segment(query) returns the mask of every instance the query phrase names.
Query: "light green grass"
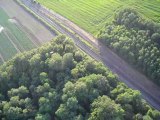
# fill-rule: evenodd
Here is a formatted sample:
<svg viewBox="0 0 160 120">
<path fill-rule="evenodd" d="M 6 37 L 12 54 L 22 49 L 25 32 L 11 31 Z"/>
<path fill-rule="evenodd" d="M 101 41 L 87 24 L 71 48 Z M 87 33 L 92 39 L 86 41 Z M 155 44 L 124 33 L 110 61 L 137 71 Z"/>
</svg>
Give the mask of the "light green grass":
<svg viewBox="0 0 160 120">
<path fill-rule="evenodd" d="M 32 42 L 22 30 L 21 32 L 21 29 L 16 24 L 9 21 L 10 18 L 9 17 L 1 8 L 0 10 L 0 25 L 5 28 L 4 29 L 0 34 L 0 53 L 3 57 L 5 61 L 9 60 L 12 57 L 19 51 L 24 52 L 22 51 L 29 50 L 35 47 Z M 14 46 L 15 45 L 17 46 L 17 50 Z M 13 44 L 13 43 L 15 44 L 13 45 Z"/>
<path fill-rule="evenodd" d="M 0 34 L 0 52 L 4 59 L 5 60 L 7 60 L 17 53 L 17 51 L 12 44 L 9 39 L 5 36 L 3 32 Z"/>
<path fill-rule="evenodd" d="M 111 21 L 113 17 L 115 12 L 117 12 L 121 9 L 127 7 L 132 7 L 136 9 L 139 12 L 148 18 L 152 19 L 157 22 L 160 22 L 160 1 L 156 0 L 36 0 L 50 9 L 52 9 L 56 12 L 66 17 L 84 29 L 89 32 L 95 35 L 96 35 L 101 28 L 106 24 L 104 23 Z"/>
</svg>

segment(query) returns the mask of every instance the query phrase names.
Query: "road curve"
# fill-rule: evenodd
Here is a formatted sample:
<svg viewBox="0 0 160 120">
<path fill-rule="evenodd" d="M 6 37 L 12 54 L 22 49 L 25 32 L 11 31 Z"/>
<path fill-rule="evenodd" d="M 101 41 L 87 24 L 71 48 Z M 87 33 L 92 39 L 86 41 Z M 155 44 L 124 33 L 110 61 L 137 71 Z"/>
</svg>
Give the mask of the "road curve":
<svg viewBox="0 0 160 120">
<path fill-rule="evenodd" d="M 151 105 L 158 110 L 160 110 L 160 87 L 159 87 L 146 77 L 146 76 L 134 69 L 122 59 L 112 51 L 93 37 L 92 35 L 86 32 L 70 21 L 62 16 L 50 10 L 49 10 L 42 6 L 38 4 L 34 4 L 30 2 L 28 1 L 30 0 L 21 0 L 23 3 L 24 4 L 44 20 L 55 28 L 61 33 L 66 35 L 74 40 L 75 44 L 85 52 L 98 61 L 101 61 L 109 68 L 115 73 L 116 73 L 122 82 L 124 82 L 130 87 L 137 90 L 141 91 L 143 98 Z M 92 44 L 95 48 L 99 49 L 99 54 L 95 52 L 89 47 L 82 42 L 76 35 L 70 32 L 60 25 L 62 24 L 67 28 L 68 28 L 73 31 L 82 38 L 86 40 Z M 59 21 L 61 23 L 58 23 L 49 17 L 50 16 Z"/>
</svg>

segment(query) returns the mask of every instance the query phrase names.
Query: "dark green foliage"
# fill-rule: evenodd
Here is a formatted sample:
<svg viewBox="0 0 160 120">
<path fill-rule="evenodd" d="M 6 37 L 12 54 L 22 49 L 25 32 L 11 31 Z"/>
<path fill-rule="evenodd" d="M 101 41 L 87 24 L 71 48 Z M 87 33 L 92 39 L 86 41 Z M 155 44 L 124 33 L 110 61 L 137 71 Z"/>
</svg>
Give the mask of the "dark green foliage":
<svg viewBox="0 0 160 120">
<path fill-rule="evenodd" d="M 124 110 L 117 104 L 109 98 L 107 96 L 103 96 L 101 97 L 97 97 L 99 98 L 95 99 L 91 106 L 92 106 L 92 112 L 90 118 L 89 116 L 89 120 L 107 120 L 105 119 L 110 120 L 123 120 L 124 118 L 123 119 Z"/>
<path fill-rule="evenodd" d="M 9 120 L 26 120 L 30 119 L 41 120 L 88 120 L 86 119 L 95 120 L 102 120 L 107 118 L 110 120 L 136 119 L 147 118 L 159 119 L 160 113 L 157 111 L 152 110 L 152 108 L 141 98 L 141 94 L 137 91 L 132 90 L 123 84 L 118 82 L 118 78 L 101 63 L 95 61 L 81 51 L 76 48 L 74 44 L 70 39 L 63 35 L 56 38 L 50 42 L 38 49 L 36 49 L 26 53 L 20 54 L 10 61 L 3 65 L 0 69 L 0 117 Z"/>
<path fill-rule="evenodd" d="M 160 34 L 158 33 L 154 33 L 153 35 L 152 33 L 151 40 L 153 40 L 154 42 L 158 42 L 156 43 L 160 44 Z"/>
<path fill-rule="evenodd" d="M 104 43 L 115 51 L 126 60 L 134 66 L 138 68 L 154 81 L 156 83 L 160 86 L 160 49 L 160 24 L 156 23 L 151 22 L 153 21 L 148 21 L 144 19 L 142 19 L 138 13 L 131 9 L 125 9 L 115 16 L 115 19 L 113 23 L 109 25 L 106 25 L 105 29 L 103 31 L 102 30 L 98 36 L 100 40 L 104 42 Z"/>
</svg>

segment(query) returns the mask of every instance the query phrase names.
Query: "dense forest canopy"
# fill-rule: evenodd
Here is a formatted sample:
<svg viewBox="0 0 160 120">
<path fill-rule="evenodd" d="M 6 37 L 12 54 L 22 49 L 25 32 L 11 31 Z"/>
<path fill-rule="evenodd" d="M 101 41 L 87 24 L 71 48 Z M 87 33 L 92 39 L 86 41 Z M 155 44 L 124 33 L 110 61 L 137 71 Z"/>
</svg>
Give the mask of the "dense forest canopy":
<svg viewBox="0 0 160 120">
<path fill-rule="evenodd" d="M 102 64 L 94 60 L 88 56 L 80 50 L 75 46 L 72 40 L 63 35 L 61 35 L 56 38 L 50 42 L 37 49 L 24 53 L 18 55 L 14 58 L 0 67 L 0 118 L 4 120 L 50 120 L 111 120 L 160 120 L 160 112 L 151 108 L 141 97 L 140 92 L 129 88 L 123 83 L 119 82 L 117 76 L 115 75 Z"/>
<path fill-rule="evenodd" d="M 134 66 L 138 68 L 154 81 L 156 84 L 160 85 L 160 24 L 155 22 L 149 21 L 143 18 L 133 9 L 125 9 L 121 11 L 115 16 L 115 20 L 111 23 L 106 25 L 104 29 L 99 33 L 98 38 L 108 46 L 115 51 L 121 56 Z"/>
</svg>

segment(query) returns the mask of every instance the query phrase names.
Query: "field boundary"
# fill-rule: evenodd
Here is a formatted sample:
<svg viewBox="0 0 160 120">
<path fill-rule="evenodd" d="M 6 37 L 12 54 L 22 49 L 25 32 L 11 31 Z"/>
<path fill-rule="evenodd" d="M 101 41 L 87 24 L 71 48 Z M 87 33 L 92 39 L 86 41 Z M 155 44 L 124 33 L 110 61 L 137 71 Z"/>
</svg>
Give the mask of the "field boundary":
<svg viewBox="0 0 160 120">
<path fill-rule="evenodd" d="M 98 49 L 92 46 L 90 42 L 90 41 L 84 39 L 79 35 L 75 33 L 77 32 L 75 32 L 70 28 L 64 25 L 63 23 L 59 22 L 57 18 L 54 18 L 44 13 L 42 14 L 44 14 L 50 18 L 52 20 L 58 24 L 64 29 L 70 33 L 71 34 L 73 34 L 80 40 L 89 47 L 96 52 L 98 52 Z"/>
<path fill-rule="evenodd" d="M 4 31 L 5 36 L 9 39 L 11 43 L 17 51 L 17 53 L 21 53 L 20 49 L 17 47 L 17 46 L 12 40 L 9 36 L 7 32 L 8 31 Z"/>
<path fill-rule="evenodd" d="M 51 22 L 55 21 L 53 22 L 56 24 L 64 30 L 68 32 L 68 33 L 73 35 L 87 46 L 96 53 L 98 53 L 99 55 L 99 53 L 98 49 L 93 46 L 87 39 L 83 39 L 80 35 L 77 34 L 71 29 L 60 22 L 58 21 L 59 20 L 52 17 L 47 14 L 46 15 L 43 11 L 39 11 L 42 12 L 40 13 L 48 17 Z M 25 4 L 24 2 L 20 0 L 16 0 L 20 5 L 26 9 L 27 9 L 28 12 L 28 9 L 30 13 L 31 12 L 34 16 L 35 14 L 36 18 L 40 19 L 45 22 L 45 25 L 49 25 L 49 26 L 54 28 L 55 29 L 55 27 L 54 27 L 48 23 L 35 13 L 32 9 L 33 8 L 31 8 L 26 5 Z M 63 34 L 60 30 L 56 30 L 58 33 L 59 34 Z M 44 7 L 43 5 L 42 7 Z"/>
<path fill-rule="evenodd" d="M 30 35 L 32 39 L 33 37 L 33 39 L 34 40 L 30 39 L 32 43 L 37 47 L 41 45 L 40 41 L 29 31 L 26 27 L 22 25 L 20 21 L 18 19 L 14 19 L 17 21 L 16 26 L 19 27 L 20 27 L 21 31 L 24 31 L 22 32 L 26 33 L 26 35 L 30 38 Z"/>
<path fill-rule="evenodd" d="M 9 35 L 12 36 L 12 42 L 14 38 L 14 42 L 16 42 L 16 45 L 17 47 L 20 50 L 20 52 L 25 51 L 25 48 L 20 44 L 19 40 L 17 40 L 16 36 L 14 36 L 10 30 L 6 28 L 7 31 L 8 33 L 7 35 L 8 35 L 8 39 L 10 40 L 11 38 L 9 37 Z M 8 34 L 10 34 L 8 35 Z M 17 26 L 16 26 L 17 27 Z M 18 29 L 18 28 L 17 28 Z"/>
<path fill-rule="evenodd" d="M 59 33 L 54 27 L 50 25 L 45 21 L 33 12 L 27 7 L 19 0 L 13 0 L 19 5 L 31 15 L 44 25 L 44 26 L 48 28 L 48 30 L 50 30 L 53 34 L 58 35 L 59 35 Z"/>
</svg>

